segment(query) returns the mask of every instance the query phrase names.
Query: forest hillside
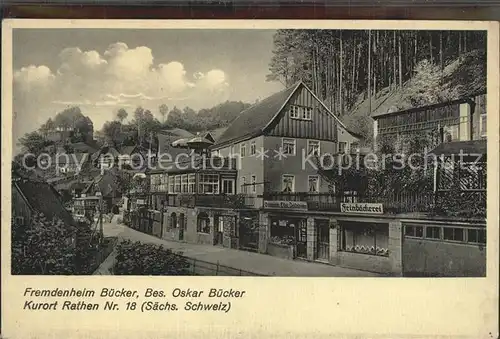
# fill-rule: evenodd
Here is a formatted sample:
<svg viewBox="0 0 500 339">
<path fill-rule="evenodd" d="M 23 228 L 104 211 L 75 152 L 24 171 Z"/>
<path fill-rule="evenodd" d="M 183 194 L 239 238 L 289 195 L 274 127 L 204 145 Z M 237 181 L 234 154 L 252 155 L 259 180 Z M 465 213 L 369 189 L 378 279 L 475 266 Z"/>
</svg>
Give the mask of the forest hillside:
<svg viewBox="0 0 500 339">
<path fill-rule="evenodd" d="M 342 121 L 353 131 L 371 138 L 373 120 L 369 116 L 374 114 L 399 111 L 458 99 L 464 97 L 479 94 L 486 93 L 486 55 L 481 51 L 475 50 L 465 54 L 445 65 L 442 74 L 438 66 L 427 61 L 422 61 L 416 66 L 414 75 L 400 87 L 389 86 L 382 89 L 372 96 L 371 100 L 367 98 L 365 93 L 361 94 L 351 109 L 342 116 Z"/>
<path fill-rule="evenodd" d="M 375 110 L 397 110 L 449 100 L 483 90 L 486 86 L 486 32 L 482 31 L 351 30 L 302 30 L 278 30 L 275 34 L 273 42 L 273 55 L 269 64 L 268 81 L 278 81 L 288 86 L 300 80 L 304 81 L 325 103 L 334 112 L 355 132 L 363 134 L 366 138 L 370 138 L 372 121 L 370 114 Z"/>
</svg>

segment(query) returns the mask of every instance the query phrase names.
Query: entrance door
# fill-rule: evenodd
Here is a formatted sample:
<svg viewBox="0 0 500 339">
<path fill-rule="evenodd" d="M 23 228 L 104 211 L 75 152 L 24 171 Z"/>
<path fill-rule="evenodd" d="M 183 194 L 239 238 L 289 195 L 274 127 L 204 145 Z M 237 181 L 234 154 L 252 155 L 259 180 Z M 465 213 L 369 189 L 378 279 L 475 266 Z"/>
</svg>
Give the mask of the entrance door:
<svg viewBox="0 0 500 339">
<path fill-rule="evenodd" d="M 307 258 L 307 224 L 305 220 L 298 220 L 295 222 L 296 242 L 296 256 L 299 258 Z"/>
<path fill-rule="evenodd" d="M 222 179 L 222 193 L 227 194 L 234 194 L 235 192 L 235 183 L 234 179 Z"/>
<path fill-rule="evenodd" d="M 186 227 L 185 226 L 185 217 L 183 213 L 182 212 L 179 216 L 179 240 L 182 241 L 184 240 L 184 232 Z"/>
<path fill-rule="evenodd" d="M 215 219 L 215 234 L 214 241 L 214 245 L 222 245 L 223 243 L 223 237 L 224 221 L 223 217 L 219 216 L 216 216 Z"/>
<path fill-rule="evenodd" d="M 317 239 L 317 249 L 316 258 L 320 260 L 328 260 L 329 258 L 330 237 L 329 234 L 329 225 L 328 221 L 317 221 L 317 232 L 318 230 Z"/>
</svg>

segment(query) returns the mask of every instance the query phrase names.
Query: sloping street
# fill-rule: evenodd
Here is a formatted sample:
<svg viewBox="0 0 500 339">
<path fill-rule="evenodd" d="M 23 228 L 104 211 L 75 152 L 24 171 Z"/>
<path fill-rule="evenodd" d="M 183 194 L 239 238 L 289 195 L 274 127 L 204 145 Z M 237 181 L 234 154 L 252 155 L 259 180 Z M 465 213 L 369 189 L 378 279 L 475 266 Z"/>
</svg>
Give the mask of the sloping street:
<svg viewBox="0 0 500 339">
<path fill-rule="evenodd" d="M 216 264 L 217 262 L 221 265 L 265 275 L 307 277 L 376 277 L 381 275 L 370 272 L 327 265 L 326 264 L 287 260 L 267 255 L 219 247 L 185 243 L 165 240 L 134 230 L 116 222 L 116 218 L 110 223 L 104 223 L 104 235 L 109 237 L 111 236 L 126 240 L 139 241 L 143 243 L 148 243 L 162 245 L 173 250 L 182 252 L 184 256 Z M 109 274 L 109 269 L 113 264 L 113 260 L 114 252 L 103 263 L 96 274 Z"/>
</svg>

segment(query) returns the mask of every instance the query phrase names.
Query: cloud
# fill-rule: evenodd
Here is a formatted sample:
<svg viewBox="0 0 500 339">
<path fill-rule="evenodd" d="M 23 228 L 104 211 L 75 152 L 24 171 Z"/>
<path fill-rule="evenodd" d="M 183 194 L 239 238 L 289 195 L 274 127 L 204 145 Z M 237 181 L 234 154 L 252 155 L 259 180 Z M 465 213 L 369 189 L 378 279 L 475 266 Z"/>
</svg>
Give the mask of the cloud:
<svg viewBox="0 0 500 339">
<path fill-rule="evenodd" d="M 18 84 L 21 90 L 26 91 L 30 91 L 41 87 L 46 88 L 47 86 L 51 86 L 55 76 L 48 67 L 43 65 L 41 66 L 30 65 L 30 66 L 19 69 L 14 72 L 14 83 Z"/>
<path fill-rule="evenodd" d="M 166 103 L 171 107 L 177 104 L 187 105 L 195 109 L 210 107 L 228 98 L 228 80 L 224 70 L 214 69 L 203 72 L 196 70 L 187 71 L 184 64 L 179 59 L 156 63 L 152 50 L 144 45 L 132 48 L 122 42 L 117 42 L 110 45 L 101 53 L 95 50 L 85 51 L 78 47 L 68 47 L 58 53 L 59 64 L 52 70 L 44 65 L 30 65 L 14 71 L 14 109 L 20 121 L 30 120 L 29 124 L 24 124 L 17 129 L 26 129 L 27 125 L 35 129 L 39 121 L 45 121 L 49 116 L 53 116 L 65 106 L 84 106 L 84 114 L 89 115 L 93 121 L 105 121 L 113 118 L 117 109 L 121 107 L 133 107 L 141 104 L 155 113 L 160 103 Z M 28 130 L 18 131 L 21 135 Z M 96 123 L 96 129 L 101 127 Z"/>
</svg>

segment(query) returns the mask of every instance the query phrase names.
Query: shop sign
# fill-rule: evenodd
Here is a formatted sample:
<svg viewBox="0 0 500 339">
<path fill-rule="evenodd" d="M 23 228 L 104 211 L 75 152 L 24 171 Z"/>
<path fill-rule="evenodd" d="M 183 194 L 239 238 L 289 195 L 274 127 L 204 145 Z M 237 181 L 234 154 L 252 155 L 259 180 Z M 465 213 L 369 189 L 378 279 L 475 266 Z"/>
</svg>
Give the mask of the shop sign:
<svg viewBox="0 0 500 339">
<path fill-rule="evenodd" d="M 137 199 L 137 202 L 136 200 L 137 205 L 145 205 L 145 200 L 143 199 Z"/>
<path fill-rule="evenodd" d="M 383 205 L 380 203 L 341 203 L 341 212 L 350 213 L 355 213 L 376 214 L 383 214 Z"/>
<path fill-rule="evenodd" d="M 279 201 L 275 200 L 277 201 L 264 201 L 264 208 L 273 209 L 285 209 L 298 210 L 307 211 L 308 207 L 307 206 L 307 202 L 299 201 Z"/>
</svg>

